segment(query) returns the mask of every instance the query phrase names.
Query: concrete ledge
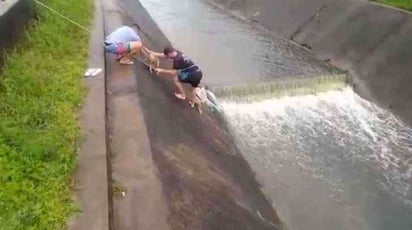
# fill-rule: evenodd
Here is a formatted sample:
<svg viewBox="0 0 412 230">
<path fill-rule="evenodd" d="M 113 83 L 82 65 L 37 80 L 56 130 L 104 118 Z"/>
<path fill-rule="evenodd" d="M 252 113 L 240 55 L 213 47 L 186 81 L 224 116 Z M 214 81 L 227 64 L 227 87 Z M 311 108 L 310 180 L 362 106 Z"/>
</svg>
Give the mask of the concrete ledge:
<svg viewBox="0 0 412 230">
<path fill-rule="evenodd" d="M 32 0 L 8 0 L 4 1 L 0 1 L 0 69 L 3 63 L 3 55 L 6 48 L 11 48 L 22 35 L 29 20 L 34 17 L 34 4 Z"/>
<path fill-rule="evenodd" d="M 76 198 L 81 208 L 81 212 L 77 218 L 70 223 L 70 229 L 81 230 L 109 230 L 109 208 L 108 185 L 107 153 L 106 136 L 106 106 L 105 73 L 105 58 L 102 43 L 104 36 L 102 6 L 101 0 L 95 0 L 94 28 L 90 37 L 89 54 L 89 66 L 92 68 L 98 67 L 103 69 L 102 73 L 95 77 L 87 79 L 85 81 L 88 91 L 81 113 L 81 125 L 84 138 L 84 142 L 82 143 L 78 159 L 79 163 L 76 172 L 76 181 L 78 188 L 76 192 Z"/>
<path fill-rule="evenodd" d="M 111 137 L 109 145 L 113 191 L 112 195 L 113 205 L 113 229 L 126 230 L 150 230 L 154 229 L 159 230 L 166 230 L 170 229 L 168 225 L 168 210 L 167 203 L 164 196 L 158 170 L 152 158 L 152 154 L 148 135 L 143 113 L 138 95 L 136 77 L 132 66 L 119 65 L 114 59 L 114 55 L 107 55 L 106 62 L 107 62 L 108 116 Z M 117 5 L 119 2 L 112 0 L 104 0 L 105 12 L 105 27 L 106 35 L 124 24 L 124 11 Z"/>
</svg>

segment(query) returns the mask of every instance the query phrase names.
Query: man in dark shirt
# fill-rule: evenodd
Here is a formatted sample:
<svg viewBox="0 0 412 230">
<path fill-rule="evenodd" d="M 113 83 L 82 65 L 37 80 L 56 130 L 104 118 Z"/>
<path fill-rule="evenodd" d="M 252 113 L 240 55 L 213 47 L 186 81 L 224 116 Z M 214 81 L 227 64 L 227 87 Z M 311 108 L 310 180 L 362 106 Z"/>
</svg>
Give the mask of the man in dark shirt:
<svg viewBox="0 0 412 230">
<path fill-rule="evenodd" d="M 173 69 L 164 69 L 158 68 L 154 71 L 160 76 L 173 77 L 174 83 L 177 89 L 175 96 L 180 99 L 185 100 L 186 96 L 181 83 L 186 83 L 191 84 L 192 88 L 192 106 L 196 106 L 200 113 L 201 111 L 200 107 L 201 103 L 197 96 L 197 92 L 199 89 L 199 84 L 202 78 L 202 73 L 199 67 L 189 58 L 183 55 L 183 53 L 177 50 L 172 47 L 166 47 L 162 53 L 157 53 L 150 50 L 151 54 L 160 58 L 167 58 L 173 60 Z"/>
</svg>

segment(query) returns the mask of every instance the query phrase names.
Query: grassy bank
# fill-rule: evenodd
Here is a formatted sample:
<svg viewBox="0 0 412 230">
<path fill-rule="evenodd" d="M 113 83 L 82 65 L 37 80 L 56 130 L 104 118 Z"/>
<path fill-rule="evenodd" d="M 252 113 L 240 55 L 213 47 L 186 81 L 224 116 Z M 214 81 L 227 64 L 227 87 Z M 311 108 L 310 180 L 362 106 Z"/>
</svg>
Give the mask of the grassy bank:
<svg viewBox="0 0 412 230">
<path fill-rule="evenodd" d="M 88 34 L 38 6 L 39 18 L 34 27 L 27 32 L 27 38 L 14 50 L 8 53 L 3 71 L 0 75 L 0 230 L 14 229 L 64 229 L 67 221 L 74 207 L 71 197 L 71 176 L 75 167 L 80 132 L 77 119 L 77 113 L 85 91 L 82 81 L 82 74 L 86 66 L 88 39 Z M 42 0 L 47 4 L 82 24 L 88 25 L 92 16 L 92 0 Z"/>
<path fill-rule="evenodd" d="M 400 8 L 405 9 L 411 11 L 412 11 L 412 0 L 374 0 L 377 2 L 383 3 L 389 5 Z"/>
</svg>

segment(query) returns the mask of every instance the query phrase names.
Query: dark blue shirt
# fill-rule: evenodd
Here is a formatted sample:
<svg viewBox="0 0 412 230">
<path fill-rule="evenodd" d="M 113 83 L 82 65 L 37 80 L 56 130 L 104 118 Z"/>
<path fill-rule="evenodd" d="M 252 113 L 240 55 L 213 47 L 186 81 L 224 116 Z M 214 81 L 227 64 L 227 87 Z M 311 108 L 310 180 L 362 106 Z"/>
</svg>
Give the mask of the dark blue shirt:
<svg viewBox="0 0 412 230">
<path fill-rule="evenodd" d="M 179 51 L 176 52 L 178 53 L 173 59 L 173 69 L 180 70 L 186 72 L 195 72 L 200 71 L 198 66 L 194 64 L 194 62 L 189 58 L 183 55 L 183 53 Z"/>
</svg>

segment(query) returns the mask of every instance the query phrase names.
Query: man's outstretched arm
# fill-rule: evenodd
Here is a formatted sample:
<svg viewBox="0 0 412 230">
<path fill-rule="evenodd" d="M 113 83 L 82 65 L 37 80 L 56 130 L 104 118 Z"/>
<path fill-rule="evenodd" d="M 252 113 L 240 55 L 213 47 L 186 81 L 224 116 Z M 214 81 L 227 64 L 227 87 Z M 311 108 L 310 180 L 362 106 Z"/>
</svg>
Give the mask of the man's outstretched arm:
<svg viewBox="0 0 412 230">
<path fill-rule="evenodd" d="M 155 52 L 145 47 L 144 48 L 143 47 L 144 51 L 155 56 L 159 58 L 167 58 L 163 53 Z"/>
<path fill-rule="evenodd" d="M 168 69 L 156 68 L 155 71 L 157 75 L 165 77 L 173 77 L 178 75 L 178 74 L 177 70 L 172 69 Z"/>
</svg>

